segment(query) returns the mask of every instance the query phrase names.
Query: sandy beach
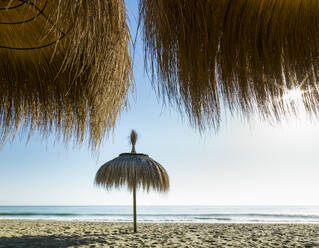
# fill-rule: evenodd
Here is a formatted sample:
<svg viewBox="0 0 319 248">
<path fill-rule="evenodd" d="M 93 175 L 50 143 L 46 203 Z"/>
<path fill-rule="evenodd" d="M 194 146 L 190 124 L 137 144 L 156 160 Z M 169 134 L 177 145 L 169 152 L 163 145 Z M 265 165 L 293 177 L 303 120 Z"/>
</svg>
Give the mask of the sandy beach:
<svg viewBox="0 0 319 248">
<path fill-rule="evenodd" d="M 310 248 L 319 247 L 319 225 L 303 224 L 194 224 L 138 223 L 138 233 L 132 233 L 132 223 L 71 222 L 47 221 L 5 220 L 0 220 L 0 248 L 9 247 L 288 247 L 301 247 Z"/>
</svg>

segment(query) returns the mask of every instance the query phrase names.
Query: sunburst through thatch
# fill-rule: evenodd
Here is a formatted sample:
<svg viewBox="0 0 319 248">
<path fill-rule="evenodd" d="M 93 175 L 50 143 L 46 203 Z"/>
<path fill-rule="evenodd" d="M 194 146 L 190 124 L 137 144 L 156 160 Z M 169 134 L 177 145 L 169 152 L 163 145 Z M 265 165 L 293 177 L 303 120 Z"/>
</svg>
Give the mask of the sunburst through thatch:
<svg viewBox="0 0 319 248">
<path fill-rule="evenodd" d="M 38 130 L 45 134 L 55 132 L 62 135 L 65 142 L 73 138 L 78 143 L 82 143 L 87 133 L 92 148 L 98 147 L 102 139 L 115 124 L 119 113 L 127 101 L 127 94 L 131 84 L 132 73 L 129 46 L 130 37 L 126 21 L 126 12 L 123 0 L 102 0 L 92 1 L 74 0 L 70 1 L 54 0 L 5 0 L 0 3 L 0 135 L 2 143 L 9 137 L 14 138 L 16 131 L 21 127 L 25 128 L 31 134 L 33 130 Z"/>
<path fill-rule="evenodd" d="M 294 108 L 293 103 L 280 100 L 287 90 L 299 88 L 302 81 L 302 102 L 307 112 L 318 116 L 319 110 L 318 80 L 319 76 L 319 41 L 318 37 L 319 27 L 319 2 L 315 0 L 306 1 L 302 0 L 209 0 L 205 1 L 191 0 L 170 1 L 164 0 L 141 0 L 140 13 L 142 22 L 146 54 L 149 60 L 153 74 L 159 82 L 160 93 L 179 106 L 184 106 L 187 113 L 193 125 L 201 128 L 212 124 L 218 127 L 221 117 L 221 110 L 224 104 L 231 112 L 238 112 L 247 117 L 257 113 L 263 118 L 269 120 L 277 120 L 286 115 L 295 112 L 290 110 Z"/>
<path fill-rule="evenodd" d="M 131 153 L 122 153 L 116 158 L 106 163 L 97 171 L 95 179 L 95 184 L 107 189 L 123 187 L 122 186 L 127 184 L 128 189 L 133 192 L 134 233 L 137 231 L 136 222 L 136 189 L 141 188 L 148 191 L 151 189 L 161 192 L 167 192 L 169 189 L 169 178 L 165 169 L 157 162 L 145 154 L 136 153 L 135 148 L 137 137 L 137 133 L 133 130 L 130 137 L 132 148 Z"/>
</svg>

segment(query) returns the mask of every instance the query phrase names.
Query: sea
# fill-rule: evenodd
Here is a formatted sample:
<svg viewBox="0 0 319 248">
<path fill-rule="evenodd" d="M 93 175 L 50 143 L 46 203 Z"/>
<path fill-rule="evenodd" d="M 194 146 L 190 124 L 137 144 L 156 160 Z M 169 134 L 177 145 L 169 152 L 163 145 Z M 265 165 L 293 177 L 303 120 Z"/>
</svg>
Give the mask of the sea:
<svg viewBox="0 0 319 248">
<path fill-rule="evenodd" d="M 315 223 L 319 224 L 319 207 L 309 206 L 137 206 L 137 221 L 149 223 L 153 222 L 158 223 L 164 222 L 167 223 Z M 132 221 L 132 206 L 0 206 L 0 219 L 50 220 L 59 221 L 80 221 L 113 222 L 128 222 Z"/>
</svg>

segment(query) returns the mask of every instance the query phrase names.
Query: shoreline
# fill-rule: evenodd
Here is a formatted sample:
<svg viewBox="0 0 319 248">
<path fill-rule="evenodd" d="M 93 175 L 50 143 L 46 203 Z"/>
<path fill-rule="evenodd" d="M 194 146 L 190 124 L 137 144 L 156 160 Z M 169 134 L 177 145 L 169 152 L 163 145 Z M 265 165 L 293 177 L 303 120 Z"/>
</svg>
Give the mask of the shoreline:
<svg viewBox="0 0 319 248">
<path fill-rule="evenodd" d="M 258 221 L 250 222 L 249 221 L 237 222 L 225 221 L 211 222 L 183 221 L 149 221 L 137 220 L 137 223 L 144 224 L 198 224 L 217 225 L 221 224 L 238 225 L 318 225 L 319 227 L 319 222 L 299 222 L 301 221 L 293 222 L 294 221 L 286 222 L 275 222 L 277 221 L 269 222 Z M 133 217 L 132 216 L 132 221 L 113 221 L 97 219 L 98 220 L 78 219 L 59 219 L 51 218 L 53 219 L 38 218 L 33 218 L 0 218 L 0 223 L 3 221 L 15 221 L 38 222 L 59 222 L 74 223 L 78 222 L 83 223 L 98 223 L 103 224 L 101 223 L 110 224 L 125 224 L 132 223 Z"/>
<path fill-rule="evenodd" d="M 300 247 L 319 248 L 319 224 L 273 224 L 267 223 L 257 224 L 249 223 L 245 224 L 235 223 L 146 223 L 137 223 L 138 233 L 133 233 L 132 223 L 126 222 L 95 222 L 73 221 L 37 220 L 10 220 L 0 220 L 0 248 L 5 247 L 68 247 L 72 246 L 77 247 L 225 247 Z"/>
</svg>

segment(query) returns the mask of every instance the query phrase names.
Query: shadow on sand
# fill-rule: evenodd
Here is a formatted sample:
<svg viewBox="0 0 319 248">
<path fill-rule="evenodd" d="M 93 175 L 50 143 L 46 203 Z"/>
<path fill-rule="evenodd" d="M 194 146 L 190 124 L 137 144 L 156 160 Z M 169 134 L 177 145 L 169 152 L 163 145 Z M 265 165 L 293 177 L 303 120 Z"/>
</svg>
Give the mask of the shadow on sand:
<svg viewBox="0 0 319 248">
<path fill-rule="evenodd" d="M 102 244 L 106 246 L 115 244 L 112 242 L 107 242 L 105 239 L 105 235 L 99 235 L 85 236 L 73 235 L 69 236 L 59 235 L 47 235 L 49 236 L 43 235 L 26 235 L 19 237 L 0 237 L 0 248 L 19 247 L 57 247 L 61 248 L 82 246 L 84 245 L 89 246 L 95 244 L 101 245 Z"/>
</svg>

